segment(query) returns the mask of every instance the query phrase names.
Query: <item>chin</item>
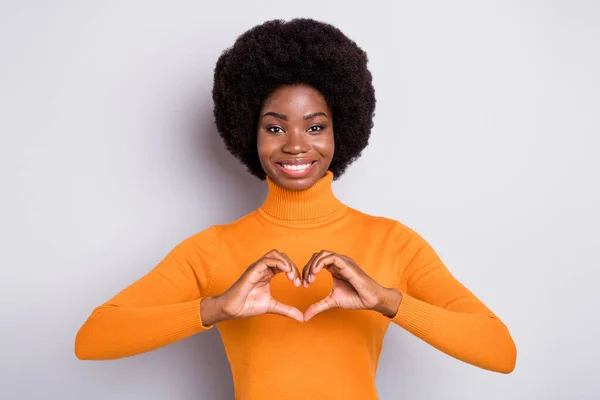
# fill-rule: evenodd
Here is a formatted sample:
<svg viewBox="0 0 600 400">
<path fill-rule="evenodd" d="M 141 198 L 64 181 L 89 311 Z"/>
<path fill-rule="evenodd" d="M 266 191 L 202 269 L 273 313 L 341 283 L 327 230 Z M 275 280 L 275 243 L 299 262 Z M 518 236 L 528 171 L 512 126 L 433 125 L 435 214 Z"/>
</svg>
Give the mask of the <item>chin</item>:
<svg viewBox="0 0 600 400">
<path fill-rule="evenodd" d="M 281 186 L 289 190 L 296 190 L 296 191 L 308 189 L 310 187 L 317 181 L 309 177 L 301 179 L 295 179 L 284 177 L 279 177 L 274 181 Z"/>
<path fill-rule="evenodd" d="M 272 180 L 281 186 L 289 190 L 304 190 L 309 188 L 317 182 L 325 173 L 320 171 L 314 171 L 318 174 L 312 173 L 305 177 L 293 177 L 287 176 L 282 172 L 276 169 L 271 171 L 270 176 Z"/>
</svg>

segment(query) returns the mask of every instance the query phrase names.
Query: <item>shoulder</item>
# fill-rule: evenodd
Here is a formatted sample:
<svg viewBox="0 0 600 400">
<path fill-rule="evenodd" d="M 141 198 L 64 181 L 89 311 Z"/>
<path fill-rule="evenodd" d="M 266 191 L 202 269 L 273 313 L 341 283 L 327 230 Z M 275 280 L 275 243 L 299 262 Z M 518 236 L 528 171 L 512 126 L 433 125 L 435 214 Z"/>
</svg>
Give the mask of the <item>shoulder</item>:
<svg viewBox="0 0 600 400">
<path fill-rule="evenodd" d="M 385 216 L 369 214 L 359 210 L 349 207 L 349 216 L 364 229 L 367 231 L 376 231 L 391 235 L 396 242 L 401 246 L 404 246 L 410 244 L 412 246 L 423 247 L 428 245 L 424 238 L 412 227 L 400 220 Z"/>
<path fill-rule="evenodd" d="M 209 245 L 218 245 L 219 241 L 220 241 L 229 234 L 242 230 L 250 230 L 254 228 L 252 225 L 257 223 L 256 220 L 256 212 L 252 211 L 232 221 L 219 224 L 215 224 L 208 226 L 201 230 L 200 230 L 183 240 L 183 243 L 190 245 L 196 245 L 200 244 Z"/>
<path fill-rule="evenodd" d="M 367 213 L 354 208 L 348 207 L 349 217 L 354 221 L 352 222 L 357 223 L 366 228 L 369 228 L 387 231 L 392 234 L 400 234 L 402 233 L 407 234 L 413 231 L 399 220 L 386 216 L 371 214 Z"/>
</svg>

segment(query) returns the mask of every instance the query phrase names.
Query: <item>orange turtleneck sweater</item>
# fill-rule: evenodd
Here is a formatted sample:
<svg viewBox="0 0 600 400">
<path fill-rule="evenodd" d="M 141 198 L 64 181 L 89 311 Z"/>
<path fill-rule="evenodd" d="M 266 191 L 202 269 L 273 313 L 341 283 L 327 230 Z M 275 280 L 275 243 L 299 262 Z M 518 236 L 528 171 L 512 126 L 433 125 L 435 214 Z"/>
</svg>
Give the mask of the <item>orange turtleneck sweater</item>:
<svg viewBox="0 0 600 400">
<path fill-rule="evenodd" d="M 288 191 L 267 178 L 269 192 L 261 207 L 231 223 L 212 226 L 182 241 L 149 273 L 94 310 L 77 334 L 74 351 L 79 359 L 115 359 L 153 350 L 214 327 L 203 325 L 200 318 L 200 304 L 203 297 L 219 295 L 235 282 L 247 267 L 271 249 L 283 251 L 299 266 L 304 265 L 313 253 L 326 249 L 349 256 L 370 276 L 384 286 L 397 288 L 403 295 L 397 314 L 391 319 L 373 311 L 334 309 L 325 312 L 304 323 L 281 316 L 269 314 L 251 318 L 228 320 L 216 324 L 222 338 L 233 373 L 236 399 L 377 399 L 375 376 L 384 337 L 390 322 L 397 324 L 446 354 L 485 369 L 505 373 L 512 372 L 516 359 L 516 348 L 507 328 L 493 313 L 452 275 L 427 242 L 414 231 L 395 220 L 369 215 L 348 207 L 338 200 L 332 190 L 333 174 L 329 171 L 314 185 L 305 191 Z M 274 278 L 271 285 L 273 297 L 302 311 L 328 294 L 333 281 L 329 273 L 321 273 L 309 288 L 296 288 L 281 274 Z"/>
</svg>

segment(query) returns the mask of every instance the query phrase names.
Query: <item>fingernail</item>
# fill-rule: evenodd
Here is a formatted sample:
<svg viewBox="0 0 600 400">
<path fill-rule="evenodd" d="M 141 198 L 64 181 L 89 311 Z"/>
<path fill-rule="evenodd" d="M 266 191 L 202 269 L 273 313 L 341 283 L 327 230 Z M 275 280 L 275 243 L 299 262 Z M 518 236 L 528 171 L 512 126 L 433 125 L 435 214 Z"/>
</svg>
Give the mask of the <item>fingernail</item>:
<svg viewBox="0 0 600 400">
<path fill-rule="evenodd" d="M 301 286 L 301 281 L 299 277 L 296 277 L 295 279 L 295 283 L 297 286 Z"/>
</svg>

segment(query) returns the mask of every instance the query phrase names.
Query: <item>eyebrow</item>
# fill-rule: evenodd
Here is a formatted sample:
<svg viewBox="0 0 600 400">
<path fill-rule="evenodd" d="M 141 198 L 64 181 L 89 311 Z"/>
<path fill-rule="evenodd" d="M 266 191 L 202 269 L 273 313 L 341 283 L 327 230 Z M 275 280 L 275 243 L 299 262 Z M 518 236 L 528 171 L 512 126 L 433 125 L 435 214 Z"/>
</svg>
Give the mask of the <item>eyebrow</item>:
<svg viewBox="0 0 600 400">
<path fill-rule="evenodd" d="M 263 116 L 263 117 L 268 116 L 272 116 L 279 119 L 284 120 L 289 120 L 287 116 L 283 114 L 272 112 L 266 112 Z M 328 117 L 326 113 L 322 112 L 316 112 L 304 116 L 303 118 L 304 120 L 308 120 L 314 118 L 318 116 L 323 116 Z"/>
</svg>

